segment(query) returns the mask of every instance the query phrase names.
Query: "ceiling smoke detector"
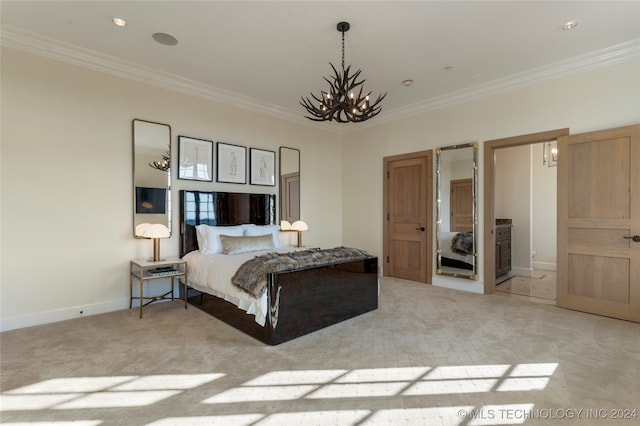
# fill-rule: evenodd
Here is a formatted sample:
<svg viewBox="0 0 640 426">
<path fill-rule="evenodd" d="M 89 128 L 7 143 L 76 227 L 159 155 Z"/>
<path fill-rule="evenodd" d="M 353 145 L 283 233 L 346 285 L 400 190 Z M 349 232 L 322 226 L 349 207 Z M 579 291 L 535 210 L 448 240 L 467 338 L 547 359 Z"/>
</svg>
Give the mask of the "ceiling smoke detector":
<svg viewBox="0 0 640 426">
<path fill-rule="evenodd" d="M 568 20 L 570 21 L 566 21 L 562 26 L 562 29 L 565 30 L 569 30 L 573 29 L 578 26 L 578 21 L 574 20 Z"/>
</svg>

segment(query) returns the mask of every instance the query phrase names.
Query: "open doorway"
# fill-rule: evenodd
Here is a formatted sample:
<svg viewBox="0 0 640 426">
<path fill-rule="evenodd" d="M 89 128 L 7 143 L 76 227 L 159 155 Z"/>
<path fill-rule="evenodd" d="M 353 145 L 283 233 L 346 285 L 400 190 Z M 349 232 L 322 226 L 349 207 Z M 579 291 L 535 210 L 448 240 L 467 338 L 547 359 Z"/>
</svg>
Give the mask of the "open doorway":
<svg viewBox="0 0 640 426">
<path fill-rule="evenodd" d="M 503 148 L 495 150 L 494 177 L 494 209 L 496 220 L 496 292 L 503 296 L 528 300 L 539 303 L 556 304 L 556 298 L 557 180 L 557 164 L 549 154 L 556 141 L 547 142 Z"/>
<path fill-rule="evenodd" d="M 498 244 L 504 235 L 500 226 L 508 223 L 509 218 L 499 217 L 496 213 L 496 199 L 497 195 L 496 184 L 497 180 L 496 173 L 496 160 L 499 150 L 515 147 L 522 147 L 530 153 L 532 149 L 531 145 L 550 141 L 569 134 L 569 128 L 543 132 L 495 140 L 485 142 L 484 147 L 484 219 L 483 223 L 484 239 L 484 293 L 492 293 L 496 291 L 497 276 L 505 272 L 501 269 L 504 265 L 497 262 L 503 262 L 506 255 L 500 250 L 503 246 Z M 525 232 L 524 245 L 532 248 L 531 224 Z M 535 269 L 531 249 L 523 255 L 529 257 L 529 267 L 533 275 Z M 527 167 L 530 183 L 532 156 L 527 154 L 528 162 Z M 528 195 L 528 204 L 531 211 L 532 196 Z M 554 272 L 546 275 L 555 282 Z M 530 277 L 520 277 L 524 280 L 539 279 Z M 497 219 L 507 219 L 507 221 L 497 221 Z M 532 194 L 530 187 L 526 192 Z M 510 255 L 513 256 L 513 250 Z M 523 241 L 519 240 L 519 244 Z M 527 284 L 523 282 L 523 286 Z"/>
</svg>

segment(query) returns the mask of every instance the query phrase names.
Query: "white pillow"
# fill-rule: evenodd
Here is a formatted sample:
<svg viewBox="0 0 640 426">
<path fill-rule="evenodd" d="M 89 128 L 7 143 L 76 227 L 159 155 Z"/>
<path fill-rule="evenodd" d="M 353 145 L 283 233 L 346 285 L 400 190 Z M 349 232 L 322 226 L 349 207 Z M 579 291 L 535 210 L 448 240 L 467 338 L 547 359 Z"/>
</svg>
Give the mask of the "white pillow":
<svg viewBox="0 0 640 426">
<path fill-rule="evenodd" d="M 259 251 L 272 250 L 274 249 L 273 238 L 268 234 L 260 236 L 229 236 L 224 234 L 220 236 L 221 244 L 225 255 L 246 253 L 250 252 Z"/>
<path fill-rule="evenodd" d="M 244 231 L 244 236 L 260 236 L 270 234 L 272 235 L 275 248 L 281 247 L 279 236 L 280 232 L 280 225 L 258 225 L 256 226 L 245 226 Z"/>
<path fill-rule="evenodd" d="M 243 236 L 243 225 L 231 226 L 220 226 L 198 225 L 196 227 L 197 237 L 200 232 L 200 238 L 198 238 L 199 249 L 202 254 L 222 254 L 223 252 L 222 246 L 220 240 L 220 235 L 239 236 Z"/>
<path fill-rule="evenodd" d="M 197 242 L 198 248 L 201 252 L 204 248 L 205 238 L 205 229 L 207 225 L 196 225 L 195 228 Z"/>
</svg>

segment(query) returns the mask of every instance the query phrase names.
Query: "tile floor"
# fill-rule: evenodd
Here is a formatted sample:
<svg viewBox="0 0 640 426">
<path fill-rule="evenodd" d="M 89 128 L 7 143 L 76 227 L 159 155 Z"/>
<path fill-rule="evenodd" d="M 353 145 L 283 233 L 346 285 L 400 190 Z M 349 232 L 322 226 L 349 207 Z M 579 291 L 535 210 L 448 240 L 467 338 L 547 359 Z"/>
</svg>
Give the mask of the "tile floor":
<svg viewBox="0 0 640 426">
<path fill-rule="evenodd" d="M 516 298 L 533 302 L 556 305 L 556 271 L 536 270 L 533 275 L 534 277 L 530 278 L 522 276 L 512 276 L 496 286 L 496 294 L 507 297 Z"/>
</svg>

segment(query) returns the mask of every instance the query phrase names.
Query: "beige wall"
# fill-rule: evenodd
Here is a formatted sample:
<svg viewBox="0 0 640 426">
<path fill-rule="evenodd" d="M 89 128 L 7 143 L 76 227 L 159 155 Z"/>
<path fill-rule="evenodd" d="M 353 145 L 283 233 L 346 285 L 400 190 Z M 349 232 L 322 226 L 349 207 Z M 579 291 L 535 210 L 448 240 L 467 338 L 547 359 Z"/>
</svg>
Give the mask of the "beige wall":
<svg viewBox="0 0 640 426">
<path fill-rule="evenodd" d="M 306 245 L 327 247 L 342 244 L 365 249 L 376 255 L 382 255 L 382 157 L 459 143 L 486 140 L 565 127 L 576 133 L 640 123 L 640 63 L 630 62 L 385 124 L 367 124 L 340 137 L 336 134 L 168 91 L 5 48 L 2 52 L 1 239 L 1 326 L 3 330 L 76 317 L 128 307 L 128 260 L 150 255 L 151 243 L 131 237 L 131 119 L 138 118 L 172 125 L 173 155 L 177 152 L 176 137 L 182 135 L 272 150 L 282 145 L 301 149 L 302 191 L 302 216 L 311 228 L 303 237 Z M 264 187 L 182 181 L 174 180 L 173 189 L 185 188 L 264 192 Z M 437 284 L 476 292 L 482 284 L 443 278 Z M 161 242 L 163 255 L 178 255 L 178 240 L 175 224 L 173 237 Z M 172 205 L 177 212 L 177 196 Z M 481 167 L 479 183 L 484 181 Z"/>
<path fill-rule="evenodd" d="M 518 90 L 428 113 L 387 124 L 375 125 L 350 133 L 344 138 L 343 161 L 343 244 L 364 248 L 378 255 L 382 253 L 382 230 L 383 210 L 382 201 L 382 157 L 472 141 L 480 141 L 480 166 L 483 158 L 482 141 L 568 127 L 573 134 L 640 123 L 640 62 L 632 61 Z M 434 276 L 434 284 L 474 291 L 482 291 L 482 284 Z M 485 182 L 481 165 L 479 179 L 480 189 Z M 480 192 L 480 213 L 483 208 L 482 192 Z M 480 232 L 480 248 L 483 244 L 483 236 Z M 480 253 L 480 266 L 483 260 L 483 253 Z M 481 225 L 484 219 L 480 214 Z"/>
<path fill-rule="evenodd" d="M 556 248 L 557 236 L 557 167 L 549 167 L 543 164 L 542 160 L 543 154 L 543 144 L 534 144 L 532 148 L 532 177 L 533 181 L 532 190 L 532 257 L 533 269 L 556 270 L 557 262 L 557 252 Z"/>
<path fill-rule="evenodd" d="M 151 255 L 152 246 L 149 240 L 135 240 L 132 236 L 132 162 L 131 121 L 136 118 L 169 124 L 172 128 L 173 156 L 177 155 L 177 136 L 182 135 L 277 151 L 280 145 L 301 149 L 302 214 L 310 229 L 304 236 L 304 244 L 327 247 L 339 245 L 341 241 L 341 152 L 339 135 L 214 103 L 10 49 L 2 48 L 1 241 L 1 326 L 3 330 L 76 317 L 128 307 L 128 260 Z M 246 185 L 207 183 L 173 179 L 173 190 L 192 189 L 277 193 L 277 188 Z M 172 238 L 161 241 L 161 253 L 165 256 L 178 255 L 178 218 L 175 212 Z M 178 212 L 178 195 L 174 191 L 173 211 Z"/>
</svg>

